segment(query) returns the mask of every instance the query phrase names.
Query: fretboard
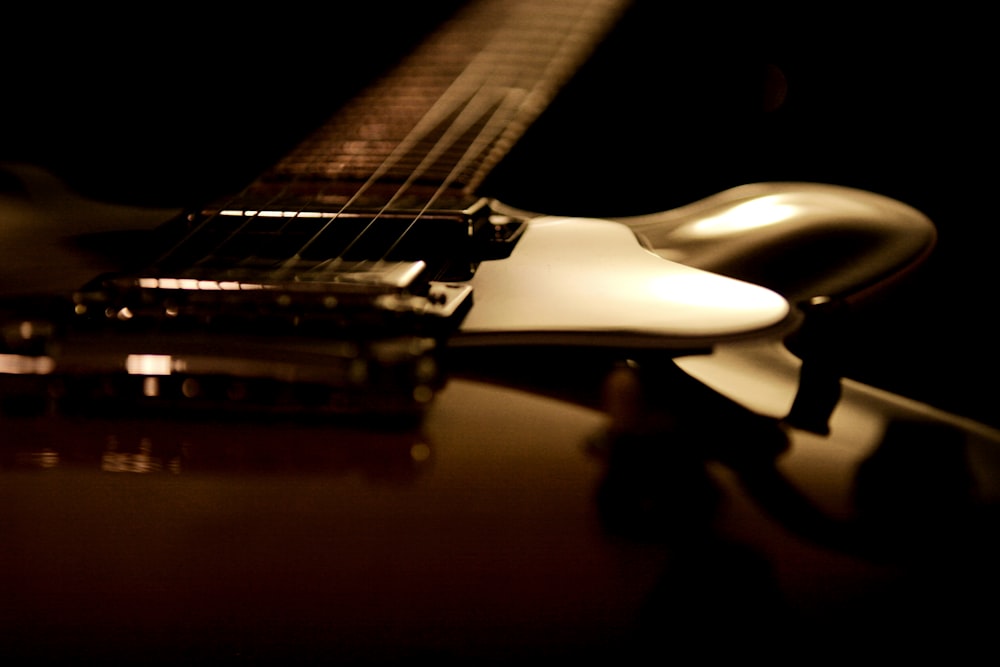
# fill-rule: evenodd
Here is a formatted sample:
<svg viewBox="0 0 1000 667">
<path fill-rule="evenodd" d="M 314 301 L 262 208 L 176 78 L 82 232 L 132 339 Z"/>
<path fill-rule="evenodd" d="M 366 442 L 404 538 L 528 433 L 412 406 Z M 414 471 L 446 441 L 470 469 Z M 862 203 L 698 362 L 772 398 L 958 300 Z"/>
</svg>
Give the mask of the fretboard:
<svg viewBox="0 0 1000 667">
<path fill-rule="evenodd" d="M 468 201 L 486 175 L 542 111 L 609 30 L 628 3 L 621 0 L 480 0 L 463 8 L 407 58 L 352 101 L 243 193 L 253 199 L 271 201 L 270 207 L 281 208 L 284 200 L 301 207 L 303 198 L 326 208 L 360 205 L 409 209 L 450 208 L 451 200 Z M 335 67 L 328 85 L 336 85 Z"/>
<path fill-rule="evenodd" d="M 360 262 L 383 267 L 385 262 L 421 262 L 423 280 L 465 280 L 479 261 L 508 255 L 520 230 L 516 225 L 494 223 L 476 188 L 600 42 L 627 5 L 626 0 L 478 0 L 466 5 L 405 59 L 339 111 L 282 160 L 235 197 L 205 208 L 193 231 L 157 262 L 156 273 L 166 276 L 252 280 L 245 273 L 251 271 L 261 283 L 341 280 L 345 271 L 353 281 Z M 330 85 L 336 85 L 334 68 Z"/>
</svg>

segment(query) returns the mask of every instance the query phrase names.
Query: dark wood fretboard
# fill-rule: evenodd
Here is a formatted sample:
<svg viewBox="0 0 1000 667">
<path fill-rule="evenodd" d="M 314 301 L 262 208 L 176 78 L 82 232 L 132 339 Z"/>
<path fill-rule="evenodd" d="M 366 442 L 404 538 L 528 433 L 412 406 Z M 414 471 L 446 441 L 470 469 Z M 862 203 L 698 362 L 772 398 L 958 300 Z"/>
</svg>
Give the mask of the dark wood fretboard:
<svg viewBox="0 0 1000 667">
<path fill-rule="evenodd" d="M 444 199 L 469 196 L 596 46 L 629 3 L 619 0 L 480 0 L 463 8 L 408 57 L 344 108 L 243 193 L 257 199 L 308 199 L 326 207 L 352 205 L 361 201 L 389 208 L 438 208 Z M 334 71 L 330 85 L 336 85 Z"/>
<path fill-rule="evenodd" d="M 197 228 L 159 262 L 158 272 L 175 276 L 256 271 L 260 282 L 322 279 L 328 281 L 345 270 L 356 274 L 357 263 L 424 262 L 426 279 L 464 280 L 478 261 L 508 254 L 517 231 L 494 229 L 476 188 L 596 47 L 629 3 L 624 0 L 479 0 L 464 7 L 413 52 L 333 116 L 301 144 L 237 196 L 206 209 Z"/>
</svg>

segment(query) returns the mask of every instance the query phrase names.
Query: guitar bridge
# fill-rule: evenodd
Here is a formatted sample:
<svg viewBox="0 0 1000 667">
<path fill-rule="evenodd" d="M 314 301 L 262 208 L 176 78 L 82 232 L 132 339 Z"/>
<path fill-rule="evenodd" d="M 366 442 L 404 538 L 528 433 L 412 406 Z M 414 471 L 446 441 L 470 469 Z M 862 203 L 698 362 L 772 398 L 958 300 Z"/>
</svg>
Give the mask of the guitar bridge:
<svg viewBox="0 0 1000 667">
<path fill-rule="evenodd" d="M 106 277 L 69 298 L 8 304 L 0 333 L 0 399 L 7 415 L 56 410 L 71 413 L 118 412 L 127 416 L 144 409 L 251 413 L 417 416 L 446 381 L 440 357 L 443 339 L 458 325 L 472 300 L 468 285 L 429 282 L 417 292 L 408 291 L 422 267 L 404 263 L 362 276 L 357 270 L 328 271 L 309 281 L 279 280 L 248 282 L 236 275 L 167 277 L 146 275 Z"/>
<path fill-rule="evenodd" d="M 226 209 L 178 220 L 172 248 L 143 272 L 101 276 L 68 298 L 0 305 L 0 398 L 25 408 L 24 396 L 35 396 L 35 405 L 56 403 L 59 409 L 86 410 L 125 405 L 131 411 L 144 407 L 207 407 L 219 411 L 301 411 L 327 413 L 418 413 L 445 380 L 439 356 L 444 340 L 456 329 L 472 303 L 469 279 L 480 261 L 507 256 L 523 230 L 524 220 L 495 213 L 485 199 L 466 209 L 431 213 L 355 211 Z"/>
</svg>

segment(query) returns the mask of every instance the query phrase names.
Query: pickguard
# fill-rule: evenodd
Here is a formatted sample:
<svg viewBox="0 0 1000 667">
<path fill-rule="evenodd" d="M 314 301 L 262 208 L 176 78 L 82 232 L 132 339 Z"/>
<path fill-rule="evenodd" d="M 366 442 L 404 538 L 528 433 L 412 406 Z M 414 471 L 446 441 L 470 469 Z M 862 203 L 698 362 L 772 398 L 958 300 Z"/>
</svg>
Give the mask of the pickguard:
<svg viewBox="0 0 1000 667">
<path fill-rule="evenodd" d="M 771 290 L 669 261 L 646 250 L 627 226 L 611 221 L 580 218 L 544 217 L 533 219 L 509 258 L 481 263 L 473 279 L 474 305 L 462 324 L 454 344 L 572 344 L 683 347 L 756 332 L 780 325 L 789 318 L 791 309 L 784 298 Z"/>
</svg>

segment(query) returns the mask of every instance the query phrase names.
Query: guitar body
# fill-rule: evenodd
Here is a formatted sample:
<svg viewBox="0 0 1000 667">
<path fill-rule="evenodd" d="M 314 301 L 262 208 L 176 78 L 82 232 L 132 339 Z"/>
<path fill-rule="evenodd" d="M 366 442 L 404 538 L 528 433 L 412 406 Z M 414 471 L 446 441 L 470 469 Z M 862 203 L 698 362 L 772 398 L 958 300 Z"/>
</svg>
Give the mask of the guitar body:
<svg viewBox="0 0 1000 667">
<path fill-rule="evenodd" d="M 642 285 L 672 279 L 674 266 L 643 246 L 626 223 L 537 217 L 525 231 L 523 253 L 488 266 L 474 278 L 479 301 L 452 343 L 457 372 L 416 425 L 219 417 L 6 417 L 3 447 L 3 649 L 15 656 L 179 657 L 192 654 L 238 659 L 287 657 L 392 660 L 426 656 L 448 659 L 611 656 L 654 650 L 668 657 L 721 634 L 738 639 L 733 654 L 774 654 L 837 640 L 827 651 L 900 651 L 912 632 L 953 630 L 967 640 L 980 614 L 972 603 L 997 592 L 989 558 L 999 432 L 839 377 L 834 404 L 803 390 L 803 364 L 784 347 L 780 333 L 718 343 L 711 353 L 652 345 L 651 377 L 612 387 L 612 406 L 631 396 L 651 414 L 621 434 L 615 413 L 599 409 L 603 379 L 619 360 L 651 354 L 639 341 L 656 340 L 656 290 Z M 108 263 L 51 226 L 75 212 L 95 210 L 106 228 L 134 240 L 168 212 L 97 204 L 65 194 L 43 200 L 71 202 L 60 214 L 31 208 L 22 196 L 6 215 L 33 224 L 32 248 L 44 247 L 64 287 Z M 575 291 L 573 285 L 592 284 L 596 273 L 630 289 L 592 309 L 597 291 Z M 785 421 L 801 393 L 815 408 L 826 431 Z M 791 236 L 832 216 L 810 212 L 784 218 Z M 539 320 L 509 304 L 552 297 Z M 641 313 L 641 327 L 613 329 L 609 315 Z M 857 506 L 860 489 L 873 496 L 873 530 Z M 556 275 L 580 277 L 551 297 L 543 294 Z M 636 440 L 636 458 L 612 455 L 616 443 Z M 889 462 L 869 481 L 863 475 L 882 455 Z M 46 177 L 12 168 L 37 189 Z M 751 300 L 774 293 L 747 285 Z M 883 618 L 905 619 L 908 625 L 886 628 Z M 4 290 L 34 291 L 22 281 Z M 593 253 L 593 244 L 624 253 Z"/>
<path fill-rule="evenodd" d="M 933 649 L 974 656 L 990 638 L 986 606 L 997 592 L 994 543 L 997 434 L 872 389 L 848 384 L 826 437 L 787 427 L 788 448 L 771 462 L 774 433 L 726 433 L 751 458 L 764 457 L 763 469 L 691 458 L 672 448 L 692 445 L 659 437 L 638 471 L 593 449 L 608 425 L 603 413 L 491 385 L 455 380 L 440 394 L 419 429 L 390 430 L 295 423 L 62 420 L 5 420 L 2 501 L 3 649 L 9 657 L 181 658 L 192 655 L 221 659 L 510 659 L 647 653 L 676 657 L 721 635 L 737 643 L 716 650 L 722 654 L 788 656 L 807 649 L 827 656 L 910 655 Z M 783 411 L 795 387 L 794 362 L 773 366 L 778 354 L 737 348 L 692 373 Z M 842 541 L 839 528 L 860 522 L 856 505 L 860 488 L 876 495 L 872 531 Z M 880 451 L 889 463 L 875 470 Z"/>
<path fill-rule="evenodd" d="M 418 418 L 289 409 L 284 399 L 230 410 L 244 398 L 231 391 L 227 400 L 199 404 L 186 379 L 213 379 L 217 369 L 254 363 L 295 397 L 299 379 L 328 369 L 321 340 L 284 365 L 249 356 L 238 342 L 284 363 L 287 339 L 259 336 L 250 318 L 198 350 L 202 337 L 134 336 L 124 308 L 108 308 L 108 333 L 34 342 L 38 319 L 11 319 L 5 310 L 0 372 L 7 386 L 41 388 L 41 399 L 22 411 L 21 395 L 6 392 L 0 429 L 0 656 L 18 658 L 367 662 L 419 659 L 509 662 L 523 659 L 683 659 L 692 654 L 778 660 L 914 657 L 940 649 L 953 659 L 988 648 L 995 614 L 982 611 L 1000 592 L 994 565 L 1000 436 L 993 428 L 840 377 L 835 345 L 840 312 L 917 266 L 935 244 L 934 226 L 914 209 L 886 197 L 848 188 L 783 181 L 732 189 L 660 214 L 615 219 L 535 215 L 488 200 L 488 225 L 519 224 L 515 244 L 476 263 L 468 276 L 431 281 L 418 306 L 436 317 L 439 290 L 470 296 L 436 358 L 448 374 L 431 401 L 422 395 Z M 15 164 L 3 169 L 15 186 L 1 192 L 0 295 L 20 305 L 25 294 L 79 295 L 98 275 L 134 276 L 164 294 L 251 291 L 244 270 L 257 256 L 242 257 L 233 272 L 216 270 L 216 254 L 194 264 L 203 274 L 145 273 L 158 248 L 230 215 L 237 228 L 268 220 L 354 219 L 337 185 L 310 200 L 314 208 L 288 208 L 283 197 L 298 185 L 314 185 L 280 170 L 230 201 L 187 210 L 145 209 L 77 197 L 45 172 Z M 300 271 L 294 281 L 265 283 L 287 302 L 327 279 L 338 298 L 365 293 L 351 272 L 328 272 L 330 262 L 282 265 Z M 85 368 L 99 378 L 76 410 L 64 410 L 61 367 Z M 481 127 L 477 100 L 425 119 L 457 118 L 441 134 Z M 521 96 L 515 85 L 482 86 L 490 114 Z M 396 151 L 367 146 L 379 160 L 375 174 L 395 167 Z M 121 409 L 110 369 L 135 382 Z M 415 283 L 388 293 L 393 308 L 409 302 Z M 463 171 L 461 187 L 446 197 L 465 198 L 477 182 Z M 333 151 L 337 169 L 369 152 Z M 487 17 L 505 13 L 505 3 L 481 2 Z M 218 362 L 204 378 L 195 374 L 197 363 Z M 421 188 L 405 176 L 399 193 Z M 273 209 L 254 206 L 263 191 Z"/>
<path fill-rule="evenodd" d="M 592 411 L 458 380 L 435 403 L 421 428 L 411 430 L 355 429 L 303 424 L 101 423 L 57 422 L 17 423 L 4 446 L 4 649 L 25 656 L 68 655 L 181 657 L 192 654 L 221 658 L 404 658 L 423 655 L 454 657 L 566 650 L 601 633 L 607 642 L 622 634 L 653 573 L 637 572 L 602 535 L 590 503 L 601 466 L 581 449 L 602 419 Z"/>
</svg>

